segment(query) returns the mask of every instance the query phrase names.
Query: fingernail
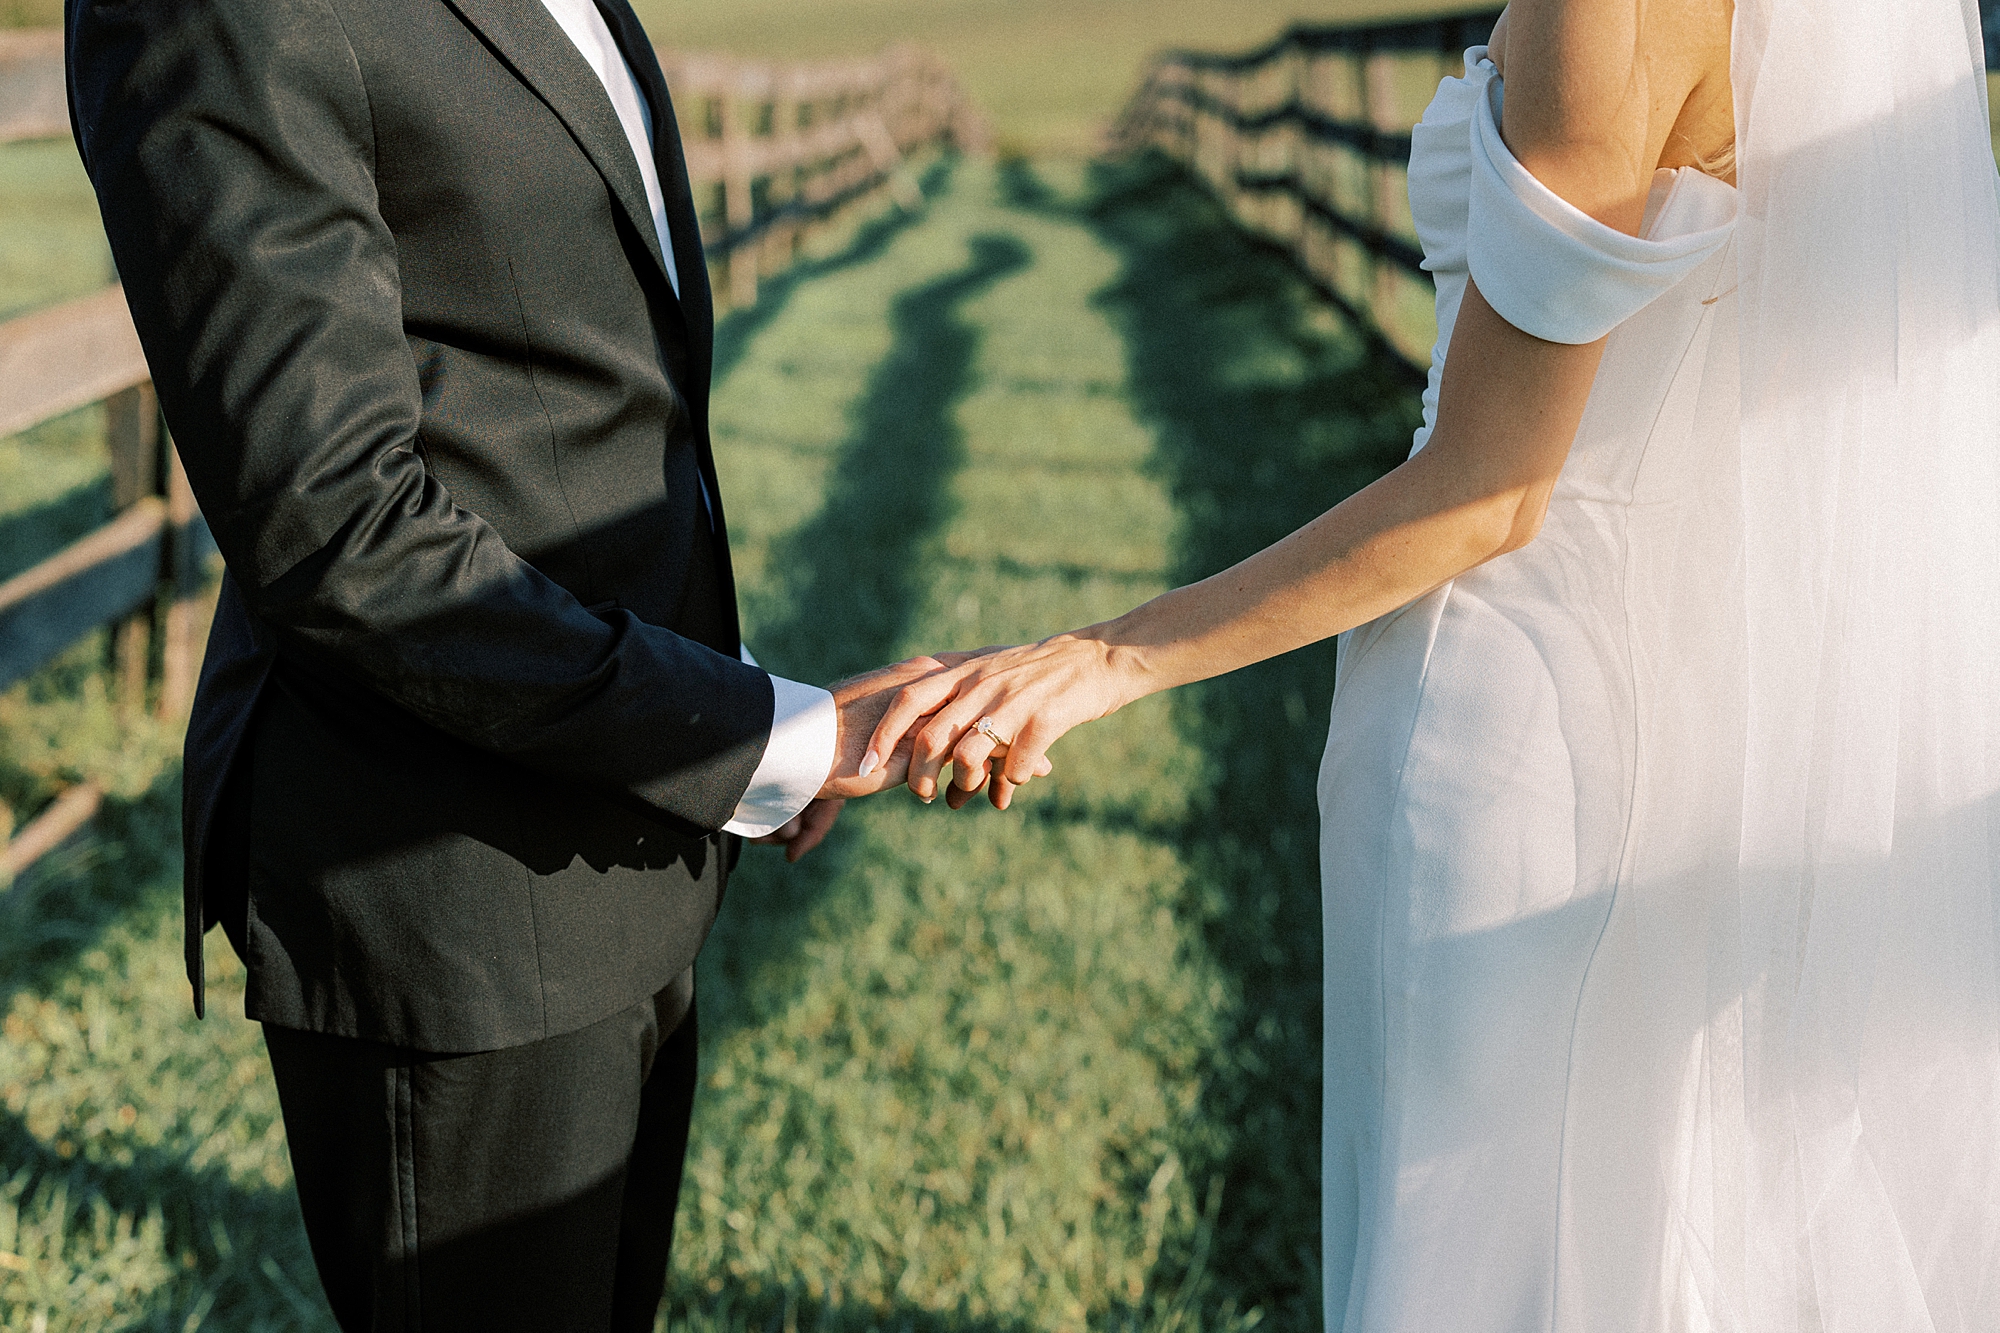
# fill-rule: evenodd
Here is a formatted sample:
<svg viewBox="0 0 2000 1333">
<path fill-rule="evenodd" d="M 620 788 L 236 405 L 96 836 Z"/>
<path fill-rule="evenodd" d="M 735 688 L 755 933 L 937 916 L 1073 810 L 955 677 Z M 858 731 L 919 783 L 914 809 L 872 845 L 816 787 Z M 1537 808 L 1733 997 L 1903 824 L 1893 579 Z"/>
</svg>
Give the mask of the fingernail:
<svg viewBox="0 0 2000 1333">
<path fill-rule="evenodd" d="M 865 752 L 859 764 L 858 775 L 864 778 L 868 776 L 880 766 L 880 755 L 872 748 Z"/>
</svg>

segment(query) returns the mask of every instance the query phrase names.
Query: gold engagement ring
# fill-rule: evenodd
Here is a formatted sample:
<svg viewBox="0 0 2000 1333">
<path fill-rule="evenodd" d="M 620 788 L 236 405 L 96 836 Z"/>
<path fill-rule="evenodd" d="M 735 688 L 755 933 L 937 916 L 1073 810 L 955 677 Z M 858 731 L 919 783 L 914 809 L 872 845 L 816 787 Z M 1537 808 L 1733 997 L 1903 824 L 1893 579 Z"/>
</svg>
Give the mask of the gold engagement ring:
<svg viewBox="0 0 2000 1333">
<path fill-rule="evenodd" d="M 1011 742 L 1001 735 L 993 724 L 993 720 L 990 716 L 980 718 L 976 724 L 975 729 L 978 733 L 984 736 L 999 749 L 1004 750 L 1011 748 Z"/>
</svg>

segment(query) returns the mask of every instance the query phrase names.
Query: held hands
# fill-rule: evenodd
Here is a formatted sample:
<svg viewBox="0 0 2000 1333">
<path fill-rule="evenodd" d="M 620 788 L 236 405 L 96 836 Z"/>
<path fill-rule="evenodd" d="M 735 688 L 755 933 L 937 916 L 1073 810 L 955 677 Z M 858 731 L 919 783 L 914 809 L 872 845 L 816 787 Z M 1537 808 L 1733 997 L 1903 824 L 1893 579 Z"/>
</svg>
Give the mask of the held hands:
<svg viewBox="0 0 2000 1333">
<path fill-rule="evenodd" d="M 1101 718 L 1146 692 L 1135 659 L 1084 630 L 1017 647 L 987 649 L 975 654 L 938 654 L 939 668 L 904 683 L 875 726 L 856 772 L 901 771 L 910 788 L 926 803 L 936 797 L 944 764 L 953 765 L 953 779 L 945 794 L 949 807 L 960 809 L 984 785 L 995 808 L 1006 809 L 1017 786 L 1053 771 L 1045 752 L 1059 738 L 1080 723 Z"/>
<path fill-rule="evenodd" d="M 752 842 L 783 846 L 788 863 L 797 861 L 827 837 L 847 800 L 907 783 L 926 804 L 937 797 L 943 765 L 954 765 L 954 781 L 944 790 L 948 806 L 961 809 L 984 785 L 995 808 L 1006 809 L 1017 786 L 1053 771 L 1045 750 L 1077 723 L 1101 717 L 1144 692 L 1125 681 L 1113 650 L 1084 633 L 1024 646 L 917 657 L 831 686 L 837 712 L 835 762 L 816 799 L 782 828 Z"/>
<path fill-rule="evenodd" d="M 786 860 L 794 863 L 816 847 L 832 829 L 847 800 L 902 784 L 908 765 L 909 747 L 904 745 L 888 764 L 876 764 L 868 774 L 859 772 L 861 755 L 868 737 L 902 686 L 944 668 L 944 663 L 932 658 L 919 657 L 837 683 L 831 689 L 837 710 L 835 759 L 828 777 L 815 798 L 799 814 L 772 833 L 750 840 L 755 844 L 784 846 Z"/>
<path fill-rule="evenodd" d="M 879 792 L 904 783 L 910 758 L 910 746 L 890 747 L 885 758 L 864 766 L 864 754 L 871 736 L 903 687 L 944 670 L 947 665 L 934 657 L 919 657 L 847 679 L 830 687 L 837 710 L 837 732 L 834 765 L 818 796 L 823 800 L 843 800 Z"/>
</svg>

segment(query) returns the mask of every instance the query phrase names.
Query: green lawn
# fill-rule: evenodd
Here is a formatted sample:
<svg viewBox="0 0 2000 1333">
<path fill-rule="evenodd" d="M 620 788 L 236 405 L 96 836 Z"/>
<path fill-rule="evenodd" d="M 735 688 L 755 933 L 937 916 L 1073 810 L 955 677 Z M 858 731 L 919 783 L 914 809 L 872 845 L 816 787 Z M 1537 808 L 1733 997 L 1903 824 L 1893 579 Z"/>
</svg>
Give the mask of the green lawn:
<svg viewBox="0 0 2000 1333">
<path fill-rule="evenodd" d="M 1316 1328 L 1318 933 L 1312 783 L 1331 678 L 1328 648 L 1120 713 L 1057 747 L 1058 772 L 1007 814 L 920 806 L 900 793 L 855 806 L 827 846 L 796 868 L 753 850 L 701 966 L 705 1077 L 681 1220 L 669 1327 L 969 1330 Z M 1114 169 L 965 163 L 932 171 L 924 214 L 883 218 L 783 279 L 720 328 L 716 432 L 753 644 L 773 667 L 814 681 L 917 650 L 1020 638 L 1110 614 L 1174 582 L 1208 573 L 1316 512 L 1402 450 L 1412 408 L 1274 257 L 1243 242 L 1201 195 L 1155 164 Z M 240 970 L 211 936 L 218 1003 L 206 1024 L 190 1019 L 178 966 L 172 733 L 119 730 L 87 644 L 72 663 L 0 699 L 0 787 L 16 799 L 83 772 L 109 777 L 115 796 L 104 833 L 0 895 L 0 1330 L 225 1329 L 322 1328 L 257 1033 L 239 1018 Z"/>
<path fill-rule="evenodd" d="M 0 28 L 56 26 L 62 21 L 62 0 L 0 0 Z"/>
<path fill-rule="evenodd" d="M 1015 1333 L 1047 1329 L 1318 1329 L 1319 920 L 1313 780 L 1333 671 L 1325 646 L 1131 709 L 1060 744 L 1056 772 L 1007 814 L 920 806 L 898 793 L 855 806 L 828 845 L 797 868 L 753 849 L 701 964 L 704 1081 L 664 1329 Z M 781 278 L 719 328 L 715 424 L 750 640 L 772 668 L 819 681 L 918 650 L 1018 639 L 1111 614 L 1160 589 L 1208 574 L 1288 531 L 1402 456 L 1415 408 L 1276 256 L 1245 241 L 1201 194 L 1157 162 L 1085 168 L 1074 152 L 1128 91 L 1142 53 L 1163 42 L 1242 46 L 1273 32 L 1292 7 L 1131 1 L 739 0 L 728 8 L 653 0 L 641 8 L 662 40 L 755 52 L 818 55 L 914 35 L 941 48 L 1032 161 L 933 170 L 923 212 L 879 218 Z M 179 962 L 176 731 L 135 719 L 107 695 L 98 641 L 0 698 L 0 800 L 24 815 L 84 776 L 110 791 L 100 829 L 0 892 L 0 1331 L 325 1330 L 258 1031 L 240 1017 L 241 967 L 210 937 L 211 1018 L 191 1019 Z M 62 144 L 0 147 L 0 313 L 93 290 L 108 267 L 73 153 Z M 0 578 L 102 520 L 106 499 L 100 425 L 89 410 L 0 444 Z"/>
</svg>

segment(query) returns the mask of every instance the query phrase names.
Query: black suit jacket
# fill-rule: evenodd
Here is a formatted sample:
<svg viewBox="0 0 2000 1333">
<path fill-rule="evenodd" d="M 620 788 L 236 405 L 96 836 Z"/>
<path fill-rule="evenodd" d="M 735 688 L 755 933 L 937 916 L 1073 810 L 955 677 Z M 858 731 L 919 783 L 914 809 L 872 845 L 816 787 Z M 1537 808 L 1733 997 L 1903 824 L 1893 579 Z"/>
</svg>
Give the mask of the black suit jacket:
<svg viewBox="0 0 2000 1333">
<path fill-rule="evenodd" d="M 773 711 L 769 676 L 739 662 L 726 541 L 701 492 L 716 494 L 707 425 L 713 309 L 673 111 L 657 62 L 625 0 L 598 1 L 650 101 L 681 292 L 671 290 L 635 160 L 599 80 L 538 0 L 69 0 L 72 118 L 175 445 L 229 570 L 186 744 L 188 962 L 200 1004 L 201 896 L 218 802 L 233 765 L 247 763 L 250 1012 L 265 1021 L 440 1051 L 497 1048 L 577 1028 L 655 991 L 689 965 L 716 911 L 718 839 L 764 751 Z"/>
</svg>

